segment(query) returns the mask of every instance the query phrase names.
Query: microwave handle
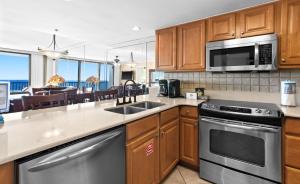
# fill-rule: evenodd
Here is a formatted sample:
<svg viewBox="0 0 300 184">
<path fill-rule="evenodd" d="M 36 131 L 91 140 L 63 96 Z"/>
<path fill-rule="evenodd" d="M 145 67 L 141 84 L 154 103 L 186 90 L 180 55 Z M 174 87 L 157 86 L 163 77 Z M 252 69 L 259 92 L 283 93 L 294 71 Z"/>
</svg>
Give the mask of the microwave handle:
<svg viewBox="0 0 300 184">
<path fill-rule="evenodd" d="M 255 67 L 256 69 L 259 65 L 259 44 L 257 43 L 255 43 L 254 57 L 254 61 Z"/>
</svg>

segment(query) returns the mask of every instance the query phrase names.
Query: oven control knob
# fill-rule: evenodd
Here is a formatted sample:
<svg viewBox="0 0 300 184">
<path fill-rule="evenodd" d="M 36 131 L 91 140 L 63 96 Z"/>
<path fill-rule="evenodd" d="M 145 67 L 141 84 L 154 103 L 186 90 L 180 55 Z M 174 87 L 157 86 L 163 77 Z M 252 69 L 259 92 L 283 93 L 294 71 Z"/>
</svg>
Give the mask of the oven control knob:
<svg viewBox="0 0 300 184">
<path fill-rule="evenodd" d="M 255 112 L 257 113 L 261 113 L 263 111 L 260 109 L 256 109 Z"/>
<path fill-rule="evenodd" d="M 267 109 L 265 113 L 269 115 L 272 114 L 272 111 L 268 110 Z"/>
</svg>

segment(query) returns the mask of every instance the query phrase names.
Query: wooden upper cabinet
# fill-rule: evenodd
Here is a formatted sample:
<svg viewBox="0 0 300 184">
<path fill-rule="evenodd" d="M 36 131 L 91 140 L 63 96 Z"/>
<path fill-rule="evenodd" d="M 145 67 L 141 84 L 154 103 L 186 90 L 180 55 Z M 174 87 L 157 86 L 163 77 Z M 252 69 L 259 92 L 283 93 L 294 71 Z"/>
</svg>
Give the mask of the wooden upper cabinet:
<svg viewBox="0 0 300 184">
<path fill-rule="evenodd" d="M 274 4 L 264 6 L 256 7 L 242 11 L 237 14 L 238 18 L 239 21 L 237 26 L 237 30 L 241 30 L 236 32 L 238 33 L 240 37 L 246 37 L 260 35 L 274 33 Z"/>
<path fill-rule="evenodd" d="M 178 26 L 178 37 L 177 35 L 178 43 L 178 50 L 177 54 L 178 58 L 177 60 L 178 64 L 178 69 L 181 70 L 201 70 L 205 69 L 205 22 L 203 21 L 196 21 L 198 22 L 194 22 Z"/>
<path fill-rule="evenodd" d="M 289 67 L 293 66 L 299 68 L 300 64 L 300 1 L 298 0 L 282 0 L 281 19 L 281 58 L 280 65 L 284 67 L 284 66 Z"/>
<path fill-rule="evenodd" d="M 208 20 L 207 27 L 208 25 L 207 32 L 208 41 L 214 41 L 221 40 L 232 39 L 236 37 L 236 16 L 233 12 L 232 14 L 223 15 L 215 17 L 209 18 Z"/>
<path fill-rule="evenodd" d="M 156 31 L 156 69 L 163 70 L 176 70 L 176 52 L 177 46 L 176 48 L 177 42 L 176 38 L 177 36 L 177 29 L 176 27 L 172 27 L 170 28 L 162 29 Z"/>
</svg>

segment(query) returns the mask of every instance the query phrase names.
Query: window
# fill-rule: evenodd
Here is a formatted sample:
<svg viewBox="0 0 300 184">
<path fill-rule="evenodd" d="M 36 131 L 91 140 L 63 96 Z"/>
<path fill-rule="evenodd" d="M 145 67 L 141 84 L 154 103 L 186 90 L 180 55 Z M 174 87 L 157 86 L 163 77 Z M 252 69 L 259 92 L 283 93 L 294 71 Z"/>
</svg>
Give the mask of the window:
<svg viewBox="0 0 300 184">
<path fill-rule="evenodd" d="M 92 85 L 87 83 L 86 81 L 89 77 L 93 76 L 99 78 L 99 82 L 95 87 L 96 90 L 104 90 L 110 88 L 113 84 L 113 77 L 114 73 L 113 66 L 112 64 L 106 64 L 86 61 L 86 62 L 67 59 L 59 59 L 56 64 L 56 73 L 61 76 L 65 79 L 65 83 L 64 83 L 60 85 L 66 87 L 70 87 L 70 86 L 79 88 L 86 87 L 92 87 Z M 80 75 L 79 77 L 79 73 L 80 71 Z"/>
<path fill-rule="evenodd" d="M 78 86 L 78 70 L 79 70 L 78 66 L 79 62 L 75 60 L 60 59 L 57 61 L 56 68 L 56 73 L 61 76 L 65 79 L 65 82 L 60 86 L 68 87 L 72 86 L 77 88 Z"/>
<path fill-rule="evenodd" d="M 113 65 L 109 64 L 100 64 L 100 90 L 104 90 L 110 88 L 112 85 L 113 87 L 113 79 L 114 81 L 113 74 L 114 74 Z"/>
<path fill-rule="evenodd" d="M 6 81 L 10 82 L 10 88 L 11 92 L 20 92 L 25 88 L 29 86 L 30 82 L 30 55 L 26 54 L 13 53 L 5 52 L 0 52 L 0 67 L 1 65 L 0 80 L 2 81 Z"/>
<path fill-rule="evenodd" d="M 93 76 L 99 78 L 99 63 L 87 62 L 82 62 L 81 65 L 81 80 L 80 84 L 82 88 L 82 86 L 88 87 L 92 87 L 90 83 L 89 85 L 86 81 L 89 77 Z M 99 84 L 98 83 L 95 87 L 97 88 L 95 89 L 99 89 Z"/>
</svg>

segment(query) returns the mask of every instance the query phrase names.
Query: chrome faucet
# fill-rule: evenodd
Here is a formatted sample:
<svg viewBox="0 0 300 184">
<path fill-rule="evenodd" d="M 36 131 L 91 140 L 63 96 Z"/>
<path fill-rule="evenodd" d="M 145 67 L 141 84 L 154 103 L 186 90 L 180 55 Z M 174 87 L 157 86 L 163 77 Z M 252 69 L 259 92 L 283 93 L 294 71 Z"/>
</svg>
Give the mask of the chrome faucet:
<svg viewBox="0 0 300 184">
<path fill-rule="evenodd" d="M 115 105 L 122 105 L 132 103 L 130 91 L 129 92 L 129 100 L 130 101 L 126 102 L 126 96 L 125 92 L 126 88 L 128 82 L 132 82 L 135 86 L 136 84 L 134 80 L 128 80 L 124 83 L 123 90 L 123 101 L 124 102 L 120 103 L 118 97 L 117 100 L 117 104 Z M 134 102 L 136 102 L 136 96 L 135 92 L 133 96 L 134 98 Z"/>
</svg>

